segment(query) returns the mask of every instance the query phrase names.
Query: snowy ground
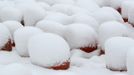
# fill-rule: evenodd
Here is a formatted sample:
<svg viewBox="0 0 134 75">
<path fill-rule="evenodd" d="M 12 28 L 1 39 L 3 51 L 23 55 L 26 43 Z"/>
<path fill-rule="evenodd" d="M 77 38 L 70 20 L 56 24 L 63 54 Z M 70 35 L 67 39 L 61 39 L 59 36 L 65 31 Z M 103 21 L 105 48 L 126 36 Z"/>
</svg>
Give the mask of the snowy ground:
<svg viewBox="0 0 134 75">
<path fill-rule="evenodd" d="M 133 61 L 134 50 L 127 55 L 129 51 L 128 47 L 134 46 L 134 28 L 133 30 L 134 22 L 134 0 L 128 0 L 128 2 L 123 0 L 25 0 L 0 0 L 0 71 L 0 75 L 134 75 L 134 74 L 127 74 L 133 72 L 134 72 L 134 68 Z M 70 59 L 70 68 L 66 70 L 59 70 L 47 69 L 52 67 L 56 63 L 60 64 L 64 62 L 62 59 L 68 62 L 69 57 Z M 127 68 L 128 72 L 124 71 L 114 71 L 106 68 L 106 64 L 109 65 L 106 61 L 109 57 L 114 60 L 109 62 L 116 67 L 117 64 L 117 68 L 121 66 L 121 70 L 123 70 Z M 10 52 L 5 51 L 1 50 L 6 43 L 11 40 L 12 44 L 15 43 L 15 48 Z M 99 50 L 93 50 L 95 51 L 90 53 L 86 53 L 78 49 L 85 48 L 89 47 L 94 48 Z M 121 43 L 119 39 L 117 40 L 111 41 L 105 44 L 106 41 L 113 37 L 122 37 Z M 107 55 L 100 55 L 100 51 L 99 49 L 103 50 Z M 44 36 L 38 38 L 37 33 Z M 123 10 L 120 13 L 120 7 Z M 43 35 L 47 33 L 49 35 Z M 33 65 L 37 63 L 39 65 Z M 51 33 L 51 37 L 49 33 Z M 55 36 L 60 35 L 57 37 Z M 40 67 L 45 66 L 46 67 Z M 39 58 L 39 63 L 38 61 Z"/>
<path fill-rule="evenodd" d="M 30 59 L 27 57 L 20 57 L 15 51 L 14 49 L 12 52 L 5 52 L 1 51 L 0 54 L 0 75 L 2 70 L 3 72 L 3 69 L 6 65 L 15 63 L 19 63 L 23 65 L 32 72 L 32 75 L 127 75 L 127 73 L 126 72 L 110 71 L 110 70 L 106 68 L 105 61 L 105 57 L 104 55 L 100 56 L 94 56 L 89 59 L 89 58 L 80 57 L 79 54 L 77 56 L 71 57 L 74 59 L 71 59 L 72 63 L 71 62 L 71 67 L 67 70 L 63 71 L 65 70 L 62 71 L 62 70 L 57 71 L 49 69 L 48 69 L 41 67 L 31 64 Z M 17 67 L 13 67 L 14 69 L 16 68 L 17 70 Z M 10 70 L 9 68 L 8 70 Z M 8 74 L 10 75 L 10 73 Z"/>
</svg>

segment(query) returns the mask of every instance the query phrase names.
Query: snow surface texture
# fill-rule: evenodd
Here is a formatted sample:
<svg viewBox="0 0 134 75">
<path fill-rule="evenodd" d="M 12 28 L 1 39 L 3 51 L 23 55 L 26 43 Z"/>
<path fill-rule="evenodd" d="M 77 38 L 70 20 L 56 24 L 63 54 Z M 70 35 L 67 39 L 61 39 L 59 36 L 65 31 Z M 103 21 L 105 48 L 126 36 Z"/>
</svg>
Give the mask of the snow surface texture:
<svg viewBox="0 0 134 75">
<path fill-rule="evenodd" d="M 128 51 L 127 56 L 127 67 L 128 73 L 129 75 L 133 75 L 134 73 L 134 67 L 133 62 L 134 64 L 134 57 L 133 59 L 134 53 L 134 47 L 133 47 Z"/>
<path fill-rule="evenodd" d="M 120 70 L 118 71 L 124 70 L 122 71 L 127 70 L 127 62 L 126 64 L 127 60 L 127 53 L 132 46 L 133 48 L 134 42 L 134 40 L 130 38 L 126 37 L 115 37 L 108 39 L 105 44 L 105 48 L 106 62 L 107 68 L 109 68 L 113 70 Z"/>
<path fill-rule="evenodd" d="M 133 15 L 134 11 L 134 5 L 130 7 L 128 11 L 128 22 L 132 24 L 133 26 L 134 24 L 134 13 Z"/>
<path fill-rule="evenodd" d="M 71 16 L 78 13 L 89 14 L 90 14 L 89 11 L 83 8 L 75 6 L 76 5 L 63 4 L 56 4 L 51 7 L 51 11 L 54 11 L 63 13 L 67 15 Z"/>
<path fill-rule="evenodd" d="M 48 10 L 50 10 L 50 5 L 46 3 L 42 2 L 38 2 L 38 6 L 39 4 L 43 9 Z"/>
<path fill-rule="evenodd" d="M 124 0 L 110 0 L 109 5 L 114 8 L 117 9 L 121 7 L 121 5 Z"/>
<path fill-rule="evenodd" d="M 65 26 L 59 23 L 53 21 L 45 20 L 41 20 L 43 21 L 39 21 L 36 25 L 36 27 L 40 28 L 41 29 L 45 32 L 53 33 L 57 34 L 61 36 L 63 36 L 63 33 Z"/>
<path fill-rule="evenodd" d="M 99 9 L 99 7 L 94 1 L 90 0 L 77 0 L 76 3 L 76 5 L 82 8 L 86 9 L 90 12 L 94 12 L 95 10 Z"/>
<path fill-rule="evenodd" d="M 14 32 L 18 29 L 23 27 L 23 26 L 20 22 L 16 21 L 12 21 L 14 20 L 10 21 L 4 21 L 3 23 L 9 30 L 10 31 L 12 40 L 14 39 L 13 36 Z"/>
<path fill-rule="evenodd" d="M 65 28 L 64 33 L 65 38 L 69 44 L 71 48 L 73 48 L 74 50 L 74 48 L 89 47 L 95 47 L 97 43 L 97 34 L 95 30 L 91 27 L 87 25 L 81 24 L 73 24 L 69 25 Z"/>
<path fill-rule="evenodd" d="M 94 28 L 94 30 L 96 30 L 97 31 L 99 27 L 99 25 L 95 18 L 94 18 L 91 16 L 84 14 L 79 13 L 72 16 L 73 23 L 77 23 L 86 24 Z"/>
<path fill-rule="evenodd" d="M 0 48 L 1 48 L 8 42 L 11 37 L 10 33 L 7 27 L 5 26 L 1 23 L 0 24 L 0 31 L 1 29 L 0 34 Z"/>
<path fill-rule="evenodd" d="M 128 12 L 131 6 L 133 6 L 134 1 L 123 1 L 121 5 L 121 10 L 122 10 L 121 14 L 122 12 L 122 17 L 128 19 Z"/>
<path fill-rule="evenodd" d="M 70 48 L 67 42 L 61 37 L 57 35 L 49 33 L 45 33 L 41 34 L 31 37 L 28 44 L 28 49 L 30 54 L 30 58 L 32 63 L 38 65 L 45 67 L 51 67 L 63 64 L 65 62 L 69 61 L 70 55 Z"/>
<path fill-rule="evenodd" d="M 12 34 L 17 29 L 19 28 L 19 24 L 17 22 L 20 22 L 20 20 L 23 25 L 23 21 L 26 26 L 33 26 L 37 25 L 36 27 L 40 28 L 41 33 L 47 33 L 46 29 L 48 29 L 50 33 L 54 33 L 63 36 L 66 41 L 67 39 L 65 38 L 64 29 L 71 27 L 70 26 L 70 24 L 81 24 L 83 27 L 80 29 L 76 27 L 76 33 L 74 27 L 72 31 L 73 33 L 68 37 L 70 38 L 74 38 L 74 42 L 76 37 L 79 41 L 80 40 L 80 45 L 86 44 L 84 40 L 81 44 L 81 39 L 86 39 L 80 36 L 86 35 L 86 30 L 90 28 L 90 33 L 88 33 L 89 37 L 91 38 L 90 43 L 92 40 L 92 44 L 94 43 L 93 40 L 99 40 L 95 37 L 90 37 L 90 36 L 99 35 L 95 32 L 96 30 L 98 34 L 98 29 L 101 25 L 103 23 L 109 21 L 113 21 L 123 22 L 123 20 L 121 16 L 117 11 L 116 9 L 120 7 L 121 7 L 122 2 L 124 2 L 125 0 L 0 0 L 0 23 L 1 21 L 3 25 L 6 21 L 8 22 L 6 26 Z M 3 75 L 55 75 L 128 75 L 127 72 L 113 71 L 110 70 L 106 68 L 106 62 L 105 58 L 107 57 L 106 55 L 98 56 L 99 54 L 100 49 L 95 50 L 95 51 L 90 53 L 86 53 L 82 51 L 79 49 L 75 49 L 71 50 L 70 59 L 70 67 L 68 70 L 62 71 L 58 71 L 47 69 L 43 67 L 38 66 L 31 63 L 31 58 L 29 57 L 22 57 L 18 55 L 19 51 L 14 48 L 13 47 L 13 51 L 10 52 L 0 51 L 0 74 Z M 121 30 L 123 32 L 117 31 L 119 35 L 123 33 L 128 28 L 127 32 L 128 31 L 130 31 L 129 37 L 134 38 L 134 30 L 130 24 L 128 24 L 132 22 L 129 21 L 129 23 L 122 24 L 125 26 L 118 26 L 117 25 L 117 30 Z M 128 7 L 126 2 L 126 6 L 124 3 L 122 15 L 122 17 L 124 12 L 126 18 L 128 16 L 128 12 L 130 7 Z M 0 35 L 5 36 L 7 36 L 6 32 L 7 31 L 2 28 L 0 30 Z M 132 69 L 128 69 L 129 75 L 130 73 L 133 69 L 131 65 L 130 65 L 126 68 L 130 68 Z M 8 20 L 12 20 L 16 21 L 16 23 L 11 23 L 11 25 L 9 24 Z M 24 38 L 25 40 L 25 36 L 27 36 L 27 31 L 24 36 L 18 37 L 19 39 Z M 49 16 L 48 20 L 44 23 L 45 18 L 47 17 Z M 54 52 L 52 56 L 53 57 L 54 55 L 57 56 L 56 53 L 58 52 Z M 132 2 L 134 0 L 126 0 L 128 1 L 132 1 L 128 3 L 128 4 Z M 8 39 L 4 37 L 4 40 L 1 41 L 4 41 Z M 130 55 L 130 57 L 128 56 L 131 61 L 132 57 Z M 43 57 L 39 57 L 39 59 L 43 59 Z M 107 28 L 111 30 L 110 27 L 105 27 Z M 81 29 L 85 29 L 85 32 Z M 74 34 L 77 34 L 75 38 Z M 96 33 L 92 35 L 91 33 L 95 33 L 94 32 Z M 112 55 L 115 59 L 114 54 Z M 115 26 L 113 22 L 113 27 Z M 126 34 L 122 36 L 127 36 Z M 78 40 L 77 42 L 75 42 L 79 44 Z M 26 37 L 26 38 L 30 38 L 31 37 Z M 32 34 L 32 30 L 30 30 L 31 32 Z M 0 44 L 2 43 L 0 40 Z M 128 61 L 125 62 L 129 62 L 129 58 Z M 28 53 L 28 51 L 25 52 Z M 132 5 L 133 7 L 133 2 Z M 61 14 L 56 14 L 59 13 Z M 50 15 L 53 14 L 52 16 Z M 131 17 L 132 18 L 133 14 Z M 63 32 L 62 30 L 63 27 Z M 126 56 L 125 59 L 127 58 Z M 116 27 L 115 30 L 116 31 Z"/>
<path fill-rule="evenodd" d="M 13 20 L 20 21 L 22 20 L 22 14 L 20 10 L 16 8 L 12 7 L 3 7 L 0 11 L 0 20 L 1 22 L 9 20 Z"/>
<path fill-rule="evenodd" d="M 16 49 L 18 53 L 22 56 L 29 56 L 28 50 L 27 47 L 30 36 L 31 37 L 40 33 L 43 33 L 43 31 L 37 28 L 33 27 L 24 27 L 22 28 L 21 28 L 15 31 L 14 36 L 14 40 L 16 45 Z M 23 39 L 22 40 L 22 38 L 23 38 Z"/>
<path fill-rule="evenodd" d="M 112 37 L 119 36 L 128 36 L 129 35 L 128 28 L 125 26 L 126 25 L 116 21 L 108 21 L 110 22 L 106 22 L 102 24 L 101 25 L 99 28 L 98 34 L 99 32 L 99 36 L 98 40 L 99 38 L 99 43 L 102 49 L 103 51 L 104 49 L 104 44 L 106 40 Z"/>
<path fill-rule="evenodd" d="M 92 16 L 100 23 L 98 24 L 101 24 L 105 22 L 114 20 L 115 21 L 123 22 L 123 20 L 120 14 L 114 9 L 110 7 L 103 7 L 101 8 L 95 12 L 94 12 Z"/>
<path fill-rule="evenodd" d="M 44 13 L 46 13 L 44 9 L 38 6 L 33 6 L 35 5 L 32 6 L 28 5 L 27 7 L 25 6 L 26 7 L 23 11 L 24 17 L 24 24 L 27 26 L 33 26 L 40 20 L 44 19 L 44 18 L 46 14 Z"/>
<path fill-rule="evenodd" d="M 28 69 L 22 64 L 16 63 L 12 63 L 14 64 L 10 64 L 5 67 L 0 71 L 1 75 L 32 75 L 32 72 Z"/>
<path fill-rule="evenodd" d="M 45 20 L 48 20 L 60 23 L 66 25 L 72 22 L 71 21 L 71 20 L 69 16 L 65 14 L 57 12 L 52 12 L 50 13 L 49 13 L 46 15 Z"/>
</svg>

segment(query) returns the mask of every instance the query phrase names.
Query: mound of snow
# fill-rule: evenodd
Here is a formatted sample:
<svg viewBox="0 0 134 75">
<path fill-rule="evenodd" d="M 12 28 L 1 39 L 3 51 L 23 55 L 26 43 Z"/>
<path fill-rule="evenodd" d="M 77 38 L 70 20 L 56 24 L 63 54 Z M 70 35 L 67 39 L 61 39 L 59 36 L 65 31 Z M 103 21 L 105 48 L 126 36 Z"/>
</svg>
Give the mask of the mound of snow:
<svg viewBox="0 0 134 75">
<path fill-rule="evenodd" d="M 32 6 L 28 5 L 30 6 L 27 6 L 27 7 L 23 9 L 24 18 L 24 22 L 25 26 L 33 26 L 39 21 L 43 19 L 44 19 L 44 18 L 46 14 L 45 10 L 44 9 L 40 7 L 35 5 L 34 7 L 34 5 Z"/>
<path fill-rule="evenodd" d="M 68 25 L 65 29 L 64 34 L 65 38 L 69 44 L 71 48 L 75 48 L 88 47 L 95 47 L 97 42 L 97 34 L 95 30 L 91 27 L 87 25 L 83 24 L 70 24 L 72 25 Z"/>
<path fill-rule="evenodd" d="M 119 71 L 124 70 L 128 69 L 127 68 L 126 66 L 127 62 L 126 64 L 127 57 L 127 53 L 130 48 L 134 46 L 134 40 L 130 38 L 126 37 L 115 37 L 108 39 L 105 43 L 105 48 L 106 62 L 107 68 L 109 68 L 113 70 L 121 70 Z"/>
<path fill-rule="evenodd" d="M 12 41 L 13 39 L 13 35 L 16 30 L 23 27 L 23 26 L 20 22 L 16 21 L 4 21 L 3 23 L 9 30 L 12 36 Z"/>
<path fill-rule="evenodd" d="M 56 4 L 51 7 L 51 11 L 61 12 L 62 13 L 66 14 L 70 16 L 71 15 L 73 15 L 77 13 L 82 13 L 89 14 L 89 11 L 83 8 L 78 7 L 78 6 L 66 4 Z"/>
<path fill-rule="evenodd" d="M 98 22 L 95 20 L 97 19 L 95 19 L 91 16 L 84 14 L 76 14 L 72 16 L 73 23 L 79 23 L 86 24 L 92 27 L 97 31 L 99 26 Z"/>
<path fill-rule="evenodd" d="M 127 65 L 128 75 L 134 75 L 134 63 L 133 65 L 134 61 L 134 57 L 133 59 L 134 55 L 134 47 L 132 47 L 127 53 Z"/>
<path fill-rule="evenodd" d="M 29 38 L 40 33 L 43 33 L 43 31 L 37 28 L 33 27 L 22 27 L 24 28 L 19 28 L 19 29 L 15 31 L 14 35 L 14 39 L 16 46 L 16 51 L 20 54 L 18 55 L 25 56 L 29 56 L 28 50 L 27 47 Z"/>
<path fill-rule="evenodd" d="M 104 44 L 106 40 L 112 37 L 119 36 L 128 36 L 129 35 L 129 31 L 127 27 L 123 24 L 116 21 L 108 21 L 110 22 L 106 22 L 102 24 L 101 25 L 99 28 L 99 32 L 98 30 L 99 36 L 99 43 L 102 49 L 103 51 L 104 49 Z"/>
<path fill-rule="evenodd" d="M 41 29 L 45 32 L 53 33 L 57 34 L 61 36 L 63 36 L 63 31 L 65 27 L 65 26 L 59 23 L 53 21 L 43 20 L 41 21 L 40 21 L 36 24 L 36 28 L 37 27 Z"/>
<path fill-rule="evenodd" d="M 0 9 L 4 8 L 5 7 L 14 7 L 15 5 L 15 3 L 13 1 L 9 0 L 8 1 L 4 0 L 0 0 Z"/>
<path fill-rule="evenodd" d="M 128 15 L 128 22 L 132 24 L 134 27 L 134 13 L 133 15 L 134 11 L 134 5 L 133 5 L 129 8 Z"/>
<path fill-rule="evenodd" d="M 22 19 L 22 13 L 19 9 L 12 7 L 3 7 L 0 11 L 0 21 L 3 21 L 1 22 L 9 20 L 21 21 Z"/>
<path fill-rule="evenodd" d="M 76 3 L 76 5 L 83 8 L 89 10 L 87 11 L 93 12 L 99 9 L 100 8 L 94 1 L 90 0 L 77 0 Z"/>
<path fill-rule="evenodd" d="M 124 0 L 108 0 L 110 1 L 109 4 L 110 6 L 116 9 L 120 8 L 122 3 Z"/>
<path fill-rule="evenodd" d="M 55 0 L 35 0 L 38 1 L 43 2 L 49 4 L 49 5 L 53 5 L 55 2 Z"/>
<path fill-rule="evenodd" d="M 123 1 L 121 5 L 121 8 L 122 12 L 121 13 L 123 18 L 129 19 L 128 18 L 128 12 L 131 6 L 133 5 L 134 1 Z"/>
<path fill-rule="evenodd" d="M 5 46 L 5 45 L 9 40 L 11 37 L 11 35 L 7 27 L 2 24 L 0 24 L 0 49 Z"/>
<path fill-rule="evenodd" d="M 50 10 L 50 5 L 49 5 L 46 3 L 42 2 L 38 2 L 38 6 L 39 4 L 43 9 L 48 10 Z"/>
<path fill-rule="evenodd" d="M 0 74 L 5 75 L 32 75 L 32 74 L 31 70 L 27 69 L 28 68 L 23 65 L 24 64 L 15 63 L 14 64 L 10 64 L 4 67 L 0 72 Z"/>
<path fill-rule="evenodd" d="M 71 5 L 75 4 L 75 1 L 74 0 L 55 0 L 55 4 L 73 4 Z"/>
<path fill-rule="evenodd" d="M 30 58 L 32 63 L 38 65 L 45 67 L 50 67 L 58 65 L 60 65 L 64 62 L 68 61 L 70 57 L 70 50 L 69 46 L 65 40 L 59 36 L 54 34 L 48 33 L 45 33 L 41 34 L 31 37 L 29 41 L 28 48 L 30 54 Z"/>
<path fill-rule="evenodd" d="M 45 20 L 48 20 L 56 22 L 63 24 L 66 24 L 64 25 L 69 24 L 71 23 L 70 17 L 62 13 L 58 12 L 51 12 L 47 14 L 45 18 Z"/>
<path fill-rule="evenodd" d="M 113 20 L 121 22 L 123 22 L 123 20 L 120 14 L 114 9 L 110 7 L 103 7 L 101 8 L 92 14 L 92 15 L 99 23 L 100 24 L 104 23 L 105 22 Z"/>
<path fill-rule="evenodd" d="M 8 51 L 0 51 L 0 60 L 1 58 L 0 64 L 5 65 L 17 62 L 20 62 L 21 60 L 20 56 L 15 52 L 17 51 L 6 52 Z"/>
<path fill-rule="evenodd" d="M 91 0 L 93 1 L 99 5 L 101 7 L 109 5 L 109 0 Z"/>
</svg>

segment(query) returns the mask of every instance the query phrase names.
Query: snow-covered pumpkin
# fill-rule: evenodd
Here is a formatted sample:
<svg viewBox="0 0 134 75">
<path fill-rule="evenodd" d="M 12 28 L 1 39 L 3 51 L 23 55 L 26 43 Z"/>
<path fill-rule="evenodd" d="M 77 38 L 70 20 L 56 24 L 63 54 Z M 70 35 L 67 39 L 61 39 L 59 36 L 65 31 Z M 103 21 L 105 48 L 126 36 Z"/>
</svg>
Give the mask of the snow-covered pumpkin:
<svg viewBox="0 0 134 75">
<path fill-rule="evenodd" d="M 20 56 L 29 56 L 29 53 L 27 47 L 28 49 L 28 42 L 29 38 L 40 33 L 43 33 L 43 31 L 38 28 L 34 27 L 26 26 L 27 27 L 20 28 L 14 32 L 14 39 L 16 47 L 15 45 L 16 49 L 17 53 L 18 52 Z"/>
<path fill-rule="evenodd" d="M 69 44 L 71 48 L 72 49 L 76 49 L 77 48 L 81 49 L 86 52 L 88 52 L 88 53 L 93 51 L 97 49 L 97 34 L 95 30 L 91 27 L 87 25 L 83 24 L 72 24 L 70 25 L 69 25 L 65 28 L 64 35 L 65 38 Z"/>
<path fill-rule="evenodd" d="M 1 50 L 10 51 L 12 50 L 11 37 L 11 35 L 7 27 L 2 24 L 0 24 L 0 48 Z"/>
<path fill-rule="evenodd" d="M 119 71 L 126 71 L 127 69 L 127 64 L 126 66 L 127 62 L 126 59 L 127 61 L 127 53 L 132 46 L 133 48 L 134 44 L 134 40 L 132 38 L 124 37 L 113 37 L 109 39 L 105 42 L 105 50 L 106 64 L 107 68 L 112 70 Z"/>
<path fill-rule="evenodd" d="M 69 68 L 70 66 L 70 48 L 67 42 L 61 37 L 55 34 L 49 33 L 44 33 L 37 35 L 30 38 L 28 45 L 29 55 L 30 53 L 30 58 L 32 63 L 46 68 L 57 70 L 65 70 Z"/>
</svg>

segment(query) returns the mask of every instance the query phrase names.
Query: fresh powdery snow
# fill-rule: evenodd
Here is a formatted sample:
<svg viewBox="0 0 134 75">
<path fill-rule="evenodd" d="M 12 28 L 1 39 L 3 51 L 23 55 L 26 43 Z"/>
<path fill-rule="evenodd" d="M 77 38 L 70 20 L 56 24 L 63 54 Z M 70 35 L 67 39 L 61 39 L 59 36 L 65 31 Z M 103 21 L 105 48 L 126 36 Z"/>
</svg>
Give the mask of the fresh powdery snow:
<svg viewBox="0 0 134 75">
<path fill-rule="evenodd" d="M 45 67 L 51 67 L 55 66 L 60 65 L 63 63 L 67 61 L 69 61 L 70 55 L 70 48 L 67 42 L 61 37 L 55 34 L 48 33 L 44 33 L 42 34 L 36 35 L 30 38 L 29 42 L 28 43 L 28 48 L 30 56 L 30 58 L 33 64 L 39 65 Z"/>
<path fill-rule="evenodd" d="M 134 15 L 134 0 L 0 0 L 0 75 L 134 75 Z"/>
<path fill-rule="evenodd" d="M 71 47 L 71 48 L 75 48 L 88 47 L 95 47 L 97 42 L 97 34 L 95 30 L 91 27 L 87 25 L 83 24 L 80 24 L 76 23 L 78 24 L 73 24 L 69 25 L 65 28 L 64 33 L 65 38 Z"/>
<path fill-rule="evenodd" d="M 41 29 L 45 32 L 53 33 L 57 34 L 61 36 L 63 36 L 63 33 L 65 26 L 59 23 L 52 21 L 46 20 L 42 20 L 40 21 L 36 24 L 36 28 L 37 27 Z"/>
<path fill-rule="evenodd" d="M 116 21 L 123 22 L 123 20 L 120 14 L 118 13 L 120 12 L 118 12 L 114 9 L 110 7 L 103 7 L 99 9 L 94 13 L 93 12 L 93 17 L 101 24 L 105 22 L 115 20 Z"/>
<path fill-rule="evenodd" d="M 132 24 L 134 27 L 134 13 L 133 15 L 134 9 L 134 5 L 133 5 L 129 8 L 128 13 L 128 22 Z"/>
<path fill-rule="evenodd" d="M 90 14 L 90 12 L 89 11 L 85 9 L 74 5 L 66 4 L 56 4 L 51 7 L 51 11 L 54 11 L 63 13 L 70 16 L 73 15 L 75 15 L 77 13 Z"/>
<path fill-rule="evenodd" d="M 133 6 L 134 1 L 123 1 L 121 5 L 121 8 L 122 12 L 121 13 L 123 18 L 129 19 L 128 18 L 128 12 L 131 6 Z"/>
<path fill-rule="evenodd" d="M 19 28 L 19 29 L 15 31 L 14 36 L 14 40 L 16 45 L 16 49 L 18 53 L 22 56 L 29 56 L 28 50 L 27 47 L 29 38 L 40 33 L 43 33 L 43 31 L 38 28 L 34 27 L 32 27 L 28 26 L 28 27 Z M 23 39 L 22 40 L 22 38 L 23 38 Z"/>
<path fill-rule="evenodd" d="M 50 12 L 46 15 L 45 20 L 48 20 L 60 23 L 65 25 L 70 23 L 71 21 L 70 17 L 68 15 L 58 12 Z"/>
<path fill-rule="evenodd" d="M 23 26 L 20 22 L 12 20 L 8 21 L 4 21 L 3 23 L 9 30 L 10 31 L 12 40 L 13 40 L 13 35 L 16 30 L 23 27 Z"/>
<path fill-rule="evenodd" d="M 10 32 L 6 26 L 4 26 L 1 22 L 0 24 L 0 50 L 11 38 L 11 36 Z"/>
<path fill-rule="evenodd" d="M 0 20 L 1 22 L 9 20 L 13 20 L 20 21 L 22 20 L 22 12 L 18 9 L 14 7 L 3 7 L 0 11 Z"/>
<path fill-rule="evenodd" d="M 86 24 L 92 27 L 97 31 L 99 27 L 99 25 L 96 19 L 91 16 L 90 16 L 86 14 L 79 13 L 72 16 L 73 23 L 77 23 Z"/>
<path fill-rule="evenodd" d="M 37 6 L 32 5 L 34 6 L 27 5 L 29 6 L 26 6 L 28 7 L 24 6 L 25 7 L 23 10 L 24 20 L 24 24 L 27 26 L 33 26 L 39 21 L 43 19 L 44 19 L 44 18 L 46 14 L 44 13 L 46 13 L 45 10 L 46 9 L 44 9 L 40 6 L 41 7 Z"/>
<path fill-rule="evenodd" d="M 4 67 L 0 72 L 1 75 L 32 75 L 32 74 L 31 70 L 30 70 L 23 65 L 24 64 L 16 63 L 12 63 L 14 64 L 10 64 Z M 7 71 L 8 71 L 8 72 L 7 73 Z"/>
<path fill-rule="evenodd" d="M 104 44 L 106 40 L 112 37 L 119 36 L 128 36 L 129 35 L 128 28 L 125 26 L 126 25 L 116 21 L 108 21 L 110 22 L 106 22 L 100 25 L 102 26 L 99 27 L 98 34 L 99 32 L 99 36 L 98 40 L 99 38 L 99 43 L 101 46 L 102 50 L 104 50 Z"/>
<path fill-rule="evenodd" d="M 130 75 L 134 75 L 134 63 L 133 65 L 134 61 L 134 57 L 133 59 L 134 53 L 134 47 L 133 47 L 130 49 L 129 50 L 127 54 L 127 66 L 128 74 Z"/>
<path fill-rule="evenodd" d="M 132 48 L 134 44 L 134 40 L 132 38 L 124 37 L 114 37 L 109 39 L 108 39 L 105 44 L 105 50 L 106 58 L 106 62 L 107 68 L 110 68 L 111 70 L 122 71 L 126 71 L 127 69 L 127 62 L 126 64 L 127 60 L 127 52 Z M 129 61 L 131 60 L 127 61 L 130 63 Z"/>
</svg>

